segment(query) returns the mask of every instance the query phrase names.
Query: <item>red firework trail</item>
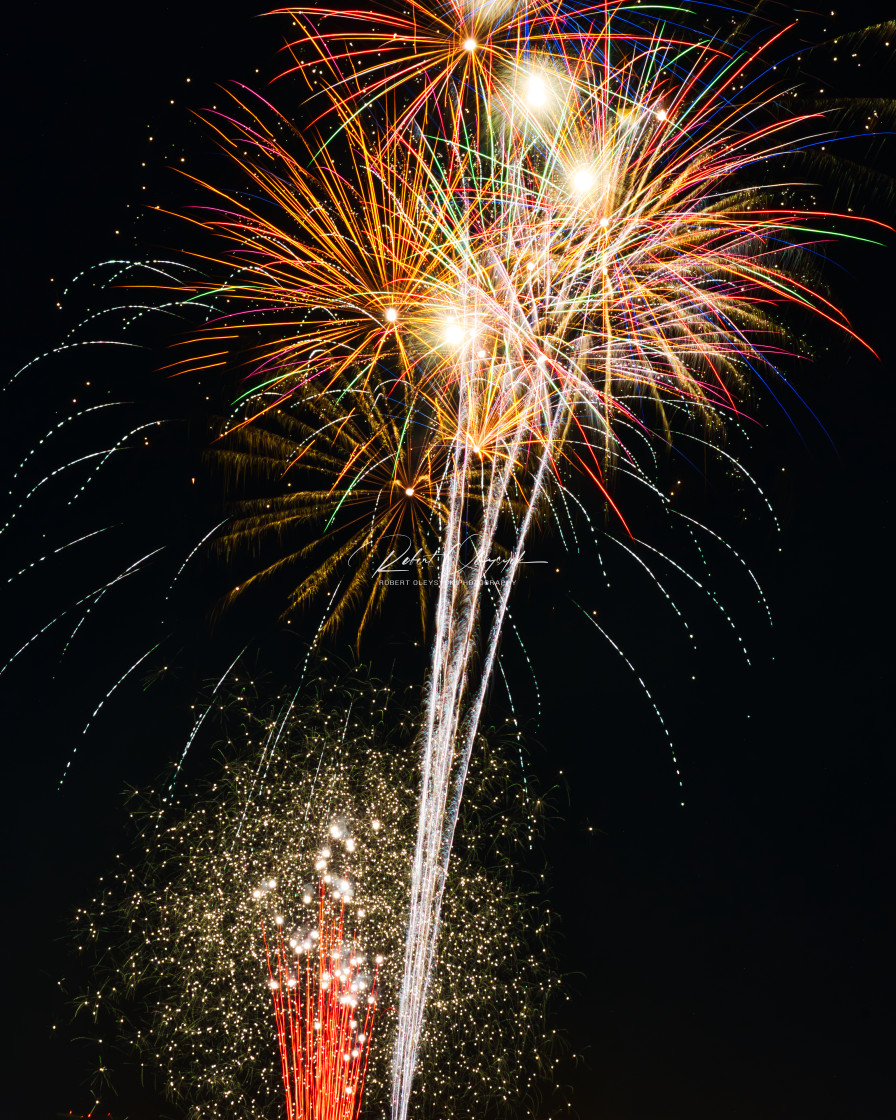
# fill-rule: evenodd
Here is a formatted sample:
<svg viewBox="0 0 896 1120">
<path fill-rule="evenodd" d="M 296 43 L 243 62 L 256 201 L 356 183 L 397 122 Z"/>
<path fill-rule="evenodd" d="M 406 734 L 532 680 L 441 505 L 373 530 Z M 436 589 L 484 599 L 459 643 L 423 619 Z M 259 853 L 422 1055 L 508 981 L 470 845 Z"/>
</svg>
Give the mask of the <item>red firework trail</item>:
<svg viewBox="0 0 896 1120">
<path fill-rule="evenodd" d="M 277 942 L 272 950 L 263 934 L 275 1014 L 288 1120 L 356 1120 L 360 1110 L 376 1005 L 376 969 L 370 982 L 363 972 L 364 959 L 344 933 L 345 901 L 336 908 L 329 903 L 325 884 L 319 883 L 318 928 L 305 935 L 297 933 L 284 941 L 282 919 L 278 919 Z"/>
</svg>

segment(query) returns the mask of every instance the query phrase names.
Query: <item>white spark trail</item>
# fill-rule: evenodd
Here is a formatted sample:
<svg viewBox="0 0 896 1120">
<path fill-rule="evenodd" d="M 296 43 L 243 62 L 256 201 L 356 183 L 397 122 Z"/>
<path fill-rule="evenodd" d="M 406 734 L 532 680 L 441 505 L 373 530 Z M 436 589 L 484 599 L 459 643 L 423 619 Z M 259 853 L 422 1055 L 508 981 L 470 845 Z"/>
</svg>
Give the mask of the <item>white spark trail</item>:
<svg viewBox="0 0 896 1120">
<path fill-rule="evenodd" d="M 468 579 L 462 560 L 462 513 L 471 449 L 466 441 L 457 449 L 463 465 L 453 474 L 449 518 L 441 567 L 432 670 L 427 695 L 417 839 L 412 870 L 410 907 L 393 1067 L 393 1120 L 406 1120 L 426 1002 L 434 961 L 447 871 L 468 766 L 499 645 L 502 623 L 535 508 L 542 494 L 561 408 L 557 405 L 549 437 L 541 451 L 525 515 L 517 532 L 514 550 L 506 567 L 475 696 L 467 702 L 471 660 L 477 650 L 475 633 L 500 512 L 526 447 L 523 440 L 527 425 L 520 423 L 502 466 L 493 472 Z"/>
</svg>

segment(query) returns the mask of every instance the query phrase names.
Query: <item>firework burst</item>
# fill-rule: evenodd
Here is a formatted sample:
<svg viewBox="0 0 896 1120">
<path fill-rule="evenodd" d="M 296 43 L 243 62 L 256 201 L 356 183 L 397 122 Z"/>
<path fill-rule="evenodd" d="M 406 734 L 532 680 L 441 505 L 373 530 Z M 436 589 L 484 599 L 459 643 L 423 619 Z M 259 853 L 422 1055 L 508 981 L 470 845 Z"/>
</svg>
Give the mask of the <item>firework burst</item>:
<svg viewBox="0 0 896 1120">
<path fill-rule="evenodd" d="M 821 114 L 793 112 L 773 73 L 780 32 L 767 29 L 741 46 L 723 37 L 668 28 L 620 4 L 566 10 L 498 4 L 412 7 L 404 14 L 291 10 L 301 31 L 296 63 L 320 112 L 300 162 L 243 101 L 243 124 L 221 113 L 213 123 L 256 189 L 252 199 L 217 189 L 216 207 L 199 221 L 230 243 L 228 297 L 247 306 L 228 315 L 204 337 L 240 340 L 264 322 L 235 429 L 275 410 L 310 406 L 336 392 L 348 422 L 360 397 L 390 400 L 425 458 L 443 463 L 430 512 L 440 544 L 431 668 L 426 689 L 421 786 L 394 1069 L 393 1104 L 396 1120 L 407 1116 L 459 806 L 511 591 L 530 530 L 566 477 L 580 477 L 633 535 L 609 488 L 616 468 L 646 476 L 633 449 L 639 441 L 668 446 L 676 429 L 738 422 L 746 385 L 775 376 L 789 346 L 781 321 L 782 308 L 799 309 L 852 333 L 843 314 L 811 283 L 807 257 L 837 217 L 794 202 L 800 186 L 770 170 L 815 144 L 828 128 Z M 489 614 L 485 590 L 502 519 L 514 522 L 502 585 Z M 184 359 L 183 371 L 228 361 L 220 348 Z M 348 466 L 335 472 L 333 495 L 344 491 Z M 402 452 L 394 441 L 392 478 L 398 478 Z"/>
<path fill-rule="evenodd" d="M 283 1108 L 285 1076 L 294 1106 L 305 1077 L 322 1077 L 320 1108 L 325 1108 L 328 1053 L 306 1055 L 298 1072 L 296 1044 L 310 1032 L 294 1022 L 327 992 L 335 1017 L 345 1012 L 343 984 L 320 989 L 324 966 L 308 980 L 305 969 L 339 948 L 354 983 L 377 984 L 376 1031 L 364 1029 L 360 1015 L 348 1016 L 345 1039 L 365 1034 L 364 1108 L 369 1115 L 387 1115 L 406 914 L 406 890 L 415 830 L 415 718 L 392 689 L 358 679 L 320 687 L 316 702 L 262 704 L 247 679 L 237 684 L 238 697 L 216 698 L 228 759 L 214 781 L 184 792 L 177 801 L 156 794 L 133 799 L 139 857 L 130 868 L 120 863 L 95 901 L 78 916 L 78 944 L 96 959 L 96 983 L 79 1001 L 82 1014 L 97 1022 L 101 1065 L 112 1071 L 113 1086 L 134 1067 L 190 1116 L 264 1120 Z M 548 923 L 540 871 L 525 872 L 544 807 L 497 734 L 478 755 L 469 783 L 473 795 L 461 826 L 453 881 L 446 895 L 443 939 L 433 981 L 415 1101 L 421 1116 L 500 1116 L 532 1113 L 542 1084 L 551 1085 L 555 1060 L 545 1006 L 558 985 L 547 948 Z M 302 1003 L 283 1006 L 278 1033 L 271 1010 L 270 980 L 279 1001 L 299 989 Z M 323 919 L 317 885 L 322 880 L 328 891 Z M 302 960 L 303 988 L 292 962 Z"/>
</svg>

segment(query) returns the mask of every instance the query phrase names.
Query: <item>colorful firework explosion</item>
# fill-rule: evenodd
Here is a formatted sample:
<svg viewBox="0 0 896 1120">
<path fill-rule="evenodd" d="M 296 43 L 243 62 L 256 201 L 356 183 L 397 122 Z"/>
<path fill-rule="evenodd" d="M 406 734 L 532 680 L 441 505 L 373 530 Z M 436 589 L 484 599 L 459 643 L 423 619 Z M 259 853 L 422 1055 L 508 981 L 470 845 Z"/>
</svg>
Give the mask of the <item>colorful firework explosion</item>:
<svg viewBox="0 0 896 1120">
<path fill-rule="evenodd" d="M 343 416 L 320 424 L 349 424 L 362 396 L 392 404 L 395 430 L 443 464 L 429 509 L 440 539 L 433 647 L 424 718 L 421 790 L 394 1069 L 393 1116 L 406 1120 L 436 950 L 441 908 L 461 797 L 510 596 L 532 524 L 567 470 L 582 474 L 632 535 L 608 488 L 615 468 L 643 473 L 631 448 L 639 440 L 667 446 L 679 425 L 716 426 L 740 416 L 744 385 L 775 375 L 788 347 L 779 316 L 785 306 L 811 313 L 852 334 L 844 315 L 808 280 L 807 254 L 837 216 L 791 202 L 794 183 L 770 181 L 770 169 L 819 142 L 823 114 L 793 112 L 773 73 L 780 32 L 767 30 L 745 43 L 665 25 L 620 3 L 574 9 L 491 4 L 430 9 L 414 4 L 407 14 L 349 12 L 329 27 L 335 11 L 290 8 L 302 33 L 296 66 L 321 111 L 297 159 L 243 99 L 242 122 L 220 113 L 213 123 L 254 188 L 251 197 L 223 190 L 198 222 L 228 242 L 227 279 L 195 286 L 197 298 L 223 292 L 235 307 L 204 332 L 200 349 L 172 367 L 183 372 L 229 364 L 229 351 L 264 325 L 253 351 L 237 430 L 297 399 L 326 416 L 318 401 L 336 399 Z M 399 476 L 398 443 L 387 460 L 365 439 L 338 465 L 333 491 L 349 492 L 391 462 L 391 485 Z M 489 621 L 485 590 L 501 520 L 512 516 L 512 499 L 523 503 Z M 405 485 L 399 508 L 424 504 L 414 485 Z M 276 525 L 282 512 L 274 509 L 249 532 Z M 371 517 L 366 534 L 371 545 L 382 518 Z"/>
</svg>

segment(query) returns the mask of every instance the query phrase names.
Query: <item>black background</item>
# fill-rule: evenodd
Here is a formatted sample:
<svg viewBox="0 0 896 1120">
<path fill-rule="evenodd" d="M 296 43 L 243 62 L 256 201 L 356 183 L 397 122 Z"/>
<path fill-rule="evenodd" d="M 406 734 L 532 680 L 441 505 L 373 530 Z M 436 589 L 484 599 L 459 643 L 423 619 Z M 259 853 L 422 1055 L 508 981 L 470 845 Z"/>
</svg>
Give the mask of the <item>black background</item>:
<svg viewBox="0 0 896 1120">
<path fill-rule="evenodd" d="M 523 663 L 508 653 L 532 736 L 532 764 L 556 794 L 547 850 L 569 996 L 557 1016 L 580 1060 L 564 1069 L 576 1114 L 610 1120 L 878 1119 L 892 1115 L 892 784 L 892 478 L 890 464 L 893 327 L 888 249 L 843 251 L 837 298 L 881 360 L 836 340 L 802 376 L 799 389 L 831 433 L 833 447 L 805 409 L 794 414 L 799 436 L 766 399 L 750 464 L 784 522 L 778 535 L 757 502 L 744 504 L 721 473 L 685 478 L 692 510 L 738 546 L 760 578 L 775 620 L 769 631 L 748 580 L 726 565 L 718 593 L 747 640 L 750 666 L 712 604 L 680 587 L 698 649 L 692 654 L 676 619 L 649 585 L 619 561 L 610 592 L 601 591 L 592 555 L 568 556 L 550 539 L 541 546 L 553 573 L 522 584 L 513 607 L 542 691 L 539 727 Z M 37 6 L 7 16 L 5 56 L 6 361 L 12 370 L 56 343 L 66 311 L 55 308 L 61 286 L 82 269 L 109 257 L 142 257 L 175 244 L 180 228 L 142 210 L 147 203 L 177 208 L 189 191 L 167 168 L 208 145 L 188 111 L 215 102 L 217 81 L 261 81 L 274 71 L 282 24 L 255 16 L 253 4 L 190 4 L 179 6 Z M 65 926 L 122 844 L 118 795 L 125 781 L 146 782 L 180 749 L 194 689 L 227 660 L 212 637 L 185 638 L 170 680 L 158 695 L 125 690 L 108 704 L 80 746 L 63 792 L 55 784 L 88 715 L 137 652 L 145 607 L 135 592 L 121 615 L 91 632 L 76 663 L 57 673 L 52 657 L 37 653 L 7 676 L 4 767 L 7 888 L 4 957 L 8 982 L 5 1115 L 46 1117 L 85 1107 L 86 1056 L 74 1044 L 55 982 L 69 968 Z M 11 463 L 67 411 L 70 388 L 90 377 L 90 357 L 36 367 L 4 406 Z M 126 477 L 120 484 L 128 501 L 187 526 L 206 501 L 187 487 L 189 454 L 160 465 L 150 487 Z M 13 648 L 44 622 L 60 590 L 37 578 L 15 587 L 6 614 Z M 681 797 L 663 732 L 633 675 L 569 601 L 572 593 L 619 642 L 656 698 L 676 746 L 684 783 Z M 151 1096 L 137 1094 L 112 1115 L 157 1116 Z M 843 27 L 880 18 L 871 5 L 852 6 Z M 405 638 L 383 622 L 376 641 L 399 650 Z M 34 550 L 27 526 L 19 542 L 24 566 Z M 885 196 L 866 209 L 887 218 Z M 854 93 L 872 79 L 857 68 Z M 267 667 L 282 651 L 273 639 Z M 101 375 L 115 375 L 104 354 Z"/>
</svg>

